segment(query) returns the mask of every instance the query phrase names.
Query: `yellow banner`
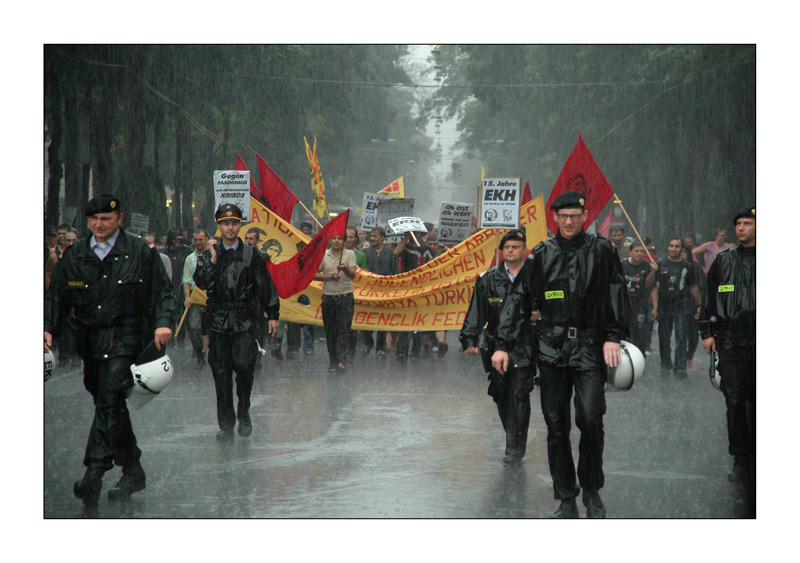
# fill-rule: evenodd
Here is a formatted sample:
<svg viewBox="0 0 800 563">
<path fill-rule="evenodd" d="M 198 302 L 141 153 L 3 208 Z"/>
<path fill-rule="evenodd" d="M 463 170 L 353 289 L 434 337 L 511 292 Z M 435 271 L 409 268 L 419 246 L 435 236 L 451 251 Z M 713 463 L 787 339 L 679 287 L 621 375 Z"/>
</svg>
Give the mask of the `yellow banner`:
<svg viewBox="0 0 800 563">
<path fill-rule="evenodd" d="M 488 269 L 496 254 L 500 239 L 507 230 L 483 229 L 430 262 L 410 272 L 393 276 L 380 276 L 359 268 L 353 281 L 355 306 L 352 328 L 358 330 L 414 331 L 459 330 L 463 323 L 471 298 L 477 276 Z M 266 246 L 272 239 L 281 245 L 281 253 L 276 256 L 276 263 L 287 259 L 296 252 L 298 243 L 307 243 L 309 239 L 253 199 L 251 209 L 260 222 L 243 226 L 241 234 L 256 226 L 267 233 L 267 238 L 261 235 L 261 247 L 268 252 L 276 245 Z M 321 309 L 322 282 L 314 281 L 302 292 L 286 300 L 280 299 L 280 319 L 301 324 L 323 325 Z M 520 222 L 525 225 L 529 249 L 547 238 L 543 194 L 522 207 Z M 196 288 L 191 302 L 205 304 L 205 293 Z M 304 295 L 310 304 L 304 305 L 297 301 Z"/>
<path fill-rule="evenodd" d="M 395 198 L 404 198 L 404 180 L 402 176 L 384 188 L 378 191 L 377 194 L 389 196 Z"/>
<path fill-rule="evenodd" d="M 313 195 L 313 207 L 319 218 L 323 217 L 327 209 L 325 193 L 325 188 L 318 158 L 316 145 L 317 141 L 315 137 L 313 152 L 304 136 L 306 152 L 310 167 L 311 180 L 311 184 Z"/>
</svg>

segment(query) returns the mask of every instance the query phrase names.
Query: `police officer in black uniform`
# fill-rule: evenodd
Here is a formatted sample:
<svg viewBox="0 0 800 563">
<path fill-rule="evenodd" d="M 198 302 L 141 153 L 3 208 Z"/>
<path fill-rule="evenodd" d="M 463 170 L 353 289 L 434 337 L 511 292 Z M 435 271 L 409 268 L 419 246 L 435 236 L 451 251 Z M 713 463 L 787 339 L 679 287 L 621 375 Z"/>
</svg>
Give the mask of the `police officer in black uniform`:
<svg viewBox="0 0 800 563">
<path fill-rule="evenodd" d="M 734 218 L 735 233 L 740 245 L 723 251 L 717 255 L 708 272 L 706 287 L 705 304 L 698 323 L 703 346 L 709 354 L 714 350 L 719 356 L 718 369 L 726 402 L 729 452 L 734 458 L 734 468 L 728 478 L 734 481 L 745 481 L 749 488 L 750 510 L 755 517 L 755 423 L 756 379 L 756 268 L 755 237 L 755 206 L 740 211 Z"/>
<path fill-rule="evenodd" d="M 45 351 L 68 323 L 74 332 L 76 348 L 84 364 L 84 385 L 93 397 L 95 410 L 84 459 L 87 470 L 83 478 L 74 485 L 74 494 L 89 508 L 97 507 L 104 473 L 117 465 L 122 466 L 122 478 L 109 492 L 109 500 L 122 500 L 145 487 L 145 475 L 140 462 L 141 453 L 134 435 L 126 403 L 126 393 L 133 384 L 130 367 L 152 339 L 160 351 L 171 338 L 176 306 L 173 290 L 158 252 L 148 247 L 140 237 L 126 232 L 121 225 L 123 216 L 119 199 L 112 194 L 100 194 L 90 200 L 85 211 L 92 234 L 69 247 L 57 265 L 45 308 Z"/>
<path fill-rule="evenodd" d="M 470 304 L 459 337 L 465 354 L 476 354 L 480 352 L 490 382 L 488 392 L 497 405 L 499 415 L 506 434 L 505 464 L 520 463 L 525 454 L 530 415 L 530 394 L 533 388 L 536 370 L 533 355 L 535 349 L 531 328 L 526 319 L 521 319 L 524 325 L 514 343 L 509 370 L 505 374 L 501 374 L 491 366 L 491 357 L 495 350 L 495 336 L 500 315 L 507 296 L 513 288 L 524 282 L 531 261 L 525 259 L 525 232 L 521 229 L 512 229 L 501 238 L 500 247 L 504 262 L 500 265 L 487 271 L 477 279 Z"/>
<path fill-rule="evenodd" d="M 266 312 L 270 336 L 275 336 L 279 328 L 279 298 L 264 261 L 253 245 L 244 243 L 238 236 L 241 226 L 242 210 L 234 204 L 224 203 L 218 208 L 215 214 L 222 240 L 213 238 L 209 241 L 209 249 L 199 257 L 194 277 L 196 285 L 207 292 L 207 311 L 210 338 L 208 359 L 215 381 L 218 423 L 220 428 L 216 439 L 227 442 L 233 439 L 233 429 L 238 418 L 238 434 L 246 438 L 253 432 L 249 411 L 254 369 L 258 347 L 257 342 L 258 328 Z M 236 371 L 237 409 L 233 407 L 232 371 Z"/>
<path fill-rule="evenodd" d="M 519 285 L 504 305 L 496 341 L 498 349 L 492 357 L 492 365 L 502 374 L 507 370 L 509 355 L 519 337 L 519 318 L 529 317 L 532 311 L 539 311 L 541 316 L 537 323 L 538 351 L 537 361 L 541 379 L 541 405 L 548 431 L 548 456 L 555 498 L 562 501 L 553 518 L 578 518 L 576 498 L 582 487 L 583 499 L 589 518 L 604 518 L 606 511 L 598 493 L 604 484 L 602 457 L 604 446 L 603 416 L 606 409 L 604 390 L 607 366 L 616 367 L 620 361 L 619 341 L 628 336 L 630 304 L 620 261 L 612 243 L 603 237 L 586 233 L 582 228 L 587 216 L 584 195 L 576 191 L 566 191 L 551 205 L 559 229 L 556 235 L 535 247 L 530 281 Z M 570 441 L 571 417 L 569 403 L 575 390 L 576 424 L 581 431 L 577 477 L 580 483 L 578 488 Z"/>
</svg>

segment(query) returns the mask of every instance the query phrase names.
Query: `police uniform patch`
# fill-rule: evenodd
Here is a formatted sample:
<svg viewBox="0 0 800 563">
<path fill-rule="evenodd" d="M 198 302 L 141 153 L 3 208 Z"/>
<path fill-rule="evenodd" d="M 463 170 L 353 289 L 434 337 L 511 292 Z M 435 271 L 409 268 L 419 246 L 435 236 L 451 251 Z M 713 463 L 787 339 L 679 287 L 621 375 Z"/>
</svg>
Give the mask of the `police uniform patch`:
<svg viewBox="0 0 800 563">
<path fill-rule="evenodd" d="M 546 291 L 545 294 L 545 298 L 546 300 L 555 299 L 563 299 L 564 297 L 564 292 L 560 290 L 556 291 Z"/>
<path fill-rule="evenodd" d="M 728 292 L 733 292 L 734 290 L 734 285 L 721 285 L 717 288 L 719 293 Z"/>
<path fill-rule="evenodd" d="M 69 281 L 68 284 L 69 287 L 85 287 L 85 282 L 83 281 Z"/>
</svg>

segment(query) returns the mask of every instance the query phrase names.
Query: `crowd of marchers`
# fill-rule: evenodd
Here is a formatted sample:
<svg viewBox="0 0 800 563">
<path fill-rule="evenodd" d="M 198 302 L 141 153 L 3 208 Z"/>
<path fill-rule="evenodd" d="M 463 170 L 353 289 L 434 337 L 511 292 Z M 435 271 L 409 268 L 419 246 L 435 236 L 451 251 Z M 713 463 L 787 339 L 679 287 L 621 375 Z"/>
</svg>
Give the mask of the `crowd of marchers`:
<svg viewBox="0 0 800 563">
<path fill-rule="evenodd" d="M 251 227 L 242 238 L 242 209 L 226 203 L 215 212 L 215 226 L 136 235 L 124 230 L 123 203 L 112 194 L 99 194 L 87 206 L 88 231 L 84 235 L 70 224 L 47 228 L 45 246 L 45 349 L 53 348 L 63 370 L 83 364 L 84 380 L 96 407 L 85 455 L 86 475 L 74 485 L 75 495 L 89 507 L 97 506 L 103 475 L 115 465 L 122 467 L 122 478 L 109 492 L 109 500 L 124 499 L 145 488 L 145 476 L 124 399 L 131 385 L 129 367 L 148 343 L 191 350 L 191 356 L 180 354 L 183 369 L 210 370 L 215 383 L 219 442 L 233 441 L 235 427 L 244 439 L 254 431 L 249 411 L 254 376 L 270 362 L 314 361 L 321 342 L 327 348 L 328 372 L 340 373 L 373 354 L 378 362 L 417 363 L 449 352 L 446 331 L 360 331 L 352 329 L 354 302 L 352 282 L 359 268 L 385 277 L 414 270 L 449 249 L 438 242 L 436 225 L 426 223 L 426 232 L 407 233 L 389 243 L 384 229 L 347 226 L 344 237 L 332 236 L 314 280 L 322 282 L 322 328 L 281 320 L 277 293 L 266 266 L 271 258 L 264 231 Z M 662 378 L 684 380 L 695 370 L 693 359 L 699 344 L 717 357 L 727 409 L 729 450 L 735 461 L 729 479 L 755 484 L 755 208 L 738 213 L 732 223 L 738 244 L 727 243 L 727 228 L 717 228 L 713 240 L 697 245 L 694 234 L 672 237 L 655 246 L 649 237 L 627 237 L 623 227 L 612 227 L 607 238 L 586 231 L 586 210 L 580 192 L 563 193 L 551 206 L 559 231 L 531 251 L 525 247 L 525 228 L 509 230 L 499 244 L 500 263 L 478 277 L 459 340 L 465 354 L 480 354 L 506 436 L 504 464 L 518 465 L 525 455 L 531 410 L 530 393 L 539 385 L 555 499 L 561 501 L 554 517 L 578 517 L 576 498 L 582 490 L 588 517 L 606 517 L 599 491 L 603 486 L 603 420 L 608 372 L 625 360 L 625 343 L 631 343 L 645 356 L 652 355 L 656 333 Z M 576 422 L 581 434 L 577 471 L 572 456 L 570 436 L 572 395 Z M 205 305 L 191 300 L 195 286 L 207 292 Z M 297 227 L 311 238 L 317 229 L 308 221 Z"/>
</svg>

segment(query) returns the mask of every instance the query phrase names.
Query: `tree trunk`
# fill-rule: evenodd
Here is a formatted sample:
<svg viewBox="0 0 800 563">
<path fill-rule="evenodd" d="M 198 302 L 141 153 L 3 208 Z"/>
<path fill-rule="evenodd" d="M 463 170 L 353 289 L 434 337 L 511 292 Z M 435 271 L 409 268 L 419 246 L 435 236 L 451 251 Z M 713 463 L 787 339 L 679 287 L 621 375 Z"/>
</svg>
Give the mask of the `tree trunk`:
<svg viewBox="0 0 800 563">
<path fill-rule="evenodd" d="M 59 153 L 62 137 L 62 123 L 61 110 L 62 104 L 61 91 L 55 62 L 48 58 L 47 71 L 47 84 L 50 99 L 49 110 L 50 142 L 47 153 L 48 157 L 49 175 L 47 187 L 47 196 L 45 208 L 45 225 L 57 226 L 59 222 L 59 197 L 61 181 L 63 174 Z"/>
<path fill-rule="evenodd" d="M 65 199 L 64 204 L 66 208 L 79 209 L 81 200 L 80 169 L 78 154 L 79 142 L 77 113 L 78 109 L 76 85 L 72 80 L 66 80 L 63 86 L 64 104 L 64 137 L 65 144 L 64 149 Z M 77 216 L 65 217 L 74 227 L 77 222 Z"/>
</svg>

